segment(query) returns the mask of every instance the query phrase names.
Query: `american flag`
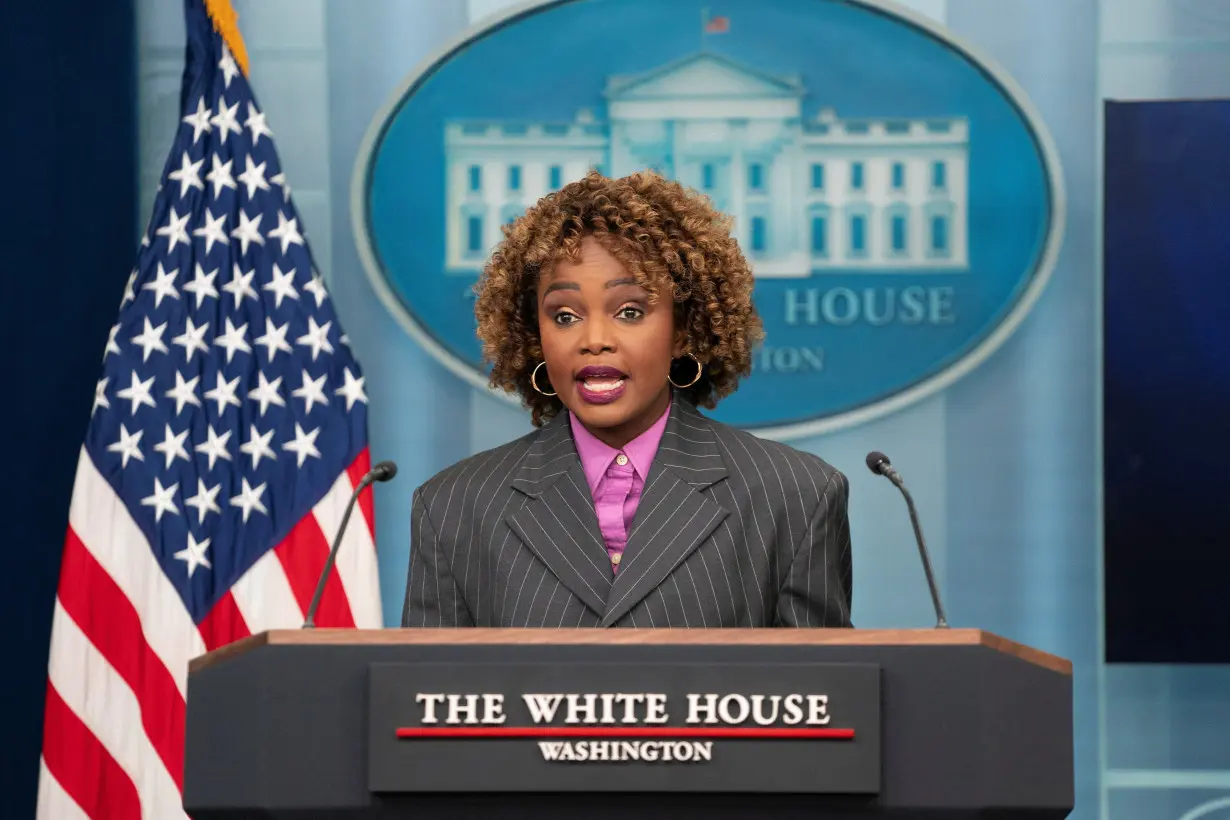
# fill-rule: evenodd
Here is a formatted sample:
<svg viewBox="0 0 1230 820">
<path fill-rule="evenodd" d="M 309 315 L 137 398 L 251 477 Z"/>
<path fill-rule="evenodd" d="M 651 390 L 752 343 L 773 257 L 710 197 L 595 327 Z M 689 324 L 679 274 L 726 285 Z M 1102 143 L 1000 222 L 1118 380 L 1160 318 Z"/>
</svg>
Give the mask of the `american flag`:
<svg viewBox="0 0 1230 820">
<path fill-rule="evenodd" d="M 179 123 L 149 222 L 105 347 L 87 433 L 79 455 L 53 619 L 38 808 L 38 818 L 181 818 L 186 680 L 189 659 L 258 631 L 300 626 L 350 494 L 369 466 L 365 380 L 315 266 L 266 120 L 247 81 L 245 52 L 226 0 L 186 0 L 187 44 Z M 320 626 L 375 628 L 381 625 L 371 488 L 362 495 L 316 618 Z M 98 190 L 99 207 L 127 207 Z"/>
</svg>

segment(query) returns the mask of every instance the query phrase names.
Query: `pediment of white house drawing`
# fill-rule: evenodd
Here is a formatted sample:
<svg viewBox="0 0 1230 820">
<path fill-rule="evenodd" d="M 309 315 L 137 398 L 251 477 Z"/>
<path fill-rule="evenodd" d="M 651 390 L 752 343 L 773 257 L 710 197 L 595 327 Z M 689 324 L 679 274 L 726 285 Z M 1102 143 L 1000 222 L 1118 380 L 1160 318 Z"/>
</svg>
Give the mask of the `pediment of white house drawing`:
<svg viewBox="0 0 1230 820">
<path fill-rule="evenodd" d="M 805 93 L 800 80 L 796 77 L 772 75 L 718 54 L 702 52 L 638 75 L 609 76 L 604 93 L 608 100 L 621 102 L 686 98 L 724 97 L 799 98 Z"/>
</svg>

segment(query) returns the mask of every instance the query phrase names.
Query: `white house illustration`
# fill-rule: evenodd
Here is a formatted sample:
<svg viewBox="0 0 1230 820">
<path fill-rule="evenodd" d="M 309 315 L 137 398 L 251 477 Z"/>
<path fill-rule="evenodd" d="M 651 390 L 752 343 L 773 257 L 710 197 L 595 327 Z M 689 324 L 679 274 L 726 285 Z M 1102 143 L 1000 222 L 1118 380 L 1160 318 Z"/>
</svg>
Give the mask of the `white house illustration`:
<svg viewBox="0 0 1230 820">
<path fill-rule="evenodd" d="M 771 75 L 713 53 L 702 52 L 640 75 L 607 77 L 605 121 L 582 109 L 571 122 L 456 121 L 445 124 L 447 271 L 460 274 L 478 270 L 501 237 L 500 228 L 541 197 L 594 168 L 616 177 L 648 167 L 709 195 L 717 207 L 734 216 L 737 236 L 759 277 L 803 277 L 835 271 L 918 272 L 964 270 L 967 266 L 968 122 L 962 118 L 842 120 L 830 108 L 805 121 L 801 115 L 805 88 L 797 77 Z"/>
</svg>

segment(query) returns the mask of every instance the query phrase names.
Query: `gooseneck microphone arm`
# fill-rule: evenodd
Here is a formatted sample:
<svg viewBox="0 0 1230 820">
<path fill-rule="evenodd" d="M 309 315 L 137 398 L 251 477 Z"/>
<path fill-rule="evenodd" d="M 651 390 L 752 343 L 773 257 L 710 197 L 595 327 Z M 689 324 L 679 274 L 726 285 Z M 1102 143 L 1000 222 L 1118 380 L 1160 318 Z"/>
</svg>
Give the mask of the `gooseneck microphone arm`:
<svg viewBox="0 0 1230 820">
<path fill-rule="evenodd" d="M 902 494 L 906 502 L 937 618 L 936 628 L 948 628 L 944 610 L 934 577 L 929 556 L 913 499 L 900 476 L 892 466 L 887 456 L 880 452 L 874 451 L 867 455 L 866 464 L 874 474 L 886 476 Z"/>
<path fill-rule="evenodd" d="M 321 573 L 302 628 L 307 629 L 315 629 L 315 616 L 323 595 L 327 580 L 331 573 L 353 508 L 359 496 L 366 487 L 377 481 L 388 481 L 396 475 L 397 467 L 393 461 L 385 461 L 376 465 L 364 475 L 352 493 L 335 537 L 325 565 Z"/>
</svg>

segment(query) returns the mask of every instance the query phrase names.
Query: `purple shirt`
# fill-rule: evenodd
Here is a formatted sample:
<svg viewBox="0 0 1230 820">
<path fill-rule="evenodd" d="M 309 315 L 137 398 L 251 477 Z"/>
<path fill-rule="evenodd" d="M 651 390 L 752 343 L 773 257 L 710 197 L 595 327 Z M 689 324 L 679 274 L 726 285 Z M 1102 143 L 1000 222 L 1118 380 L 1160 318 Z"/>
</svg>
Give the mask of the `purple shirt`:
<svg viewBox="0 0 1230 820">
<path fill-rule="evenodd" d="M 647 430 L 621 449 L 615 449 L 596 438 L 570 413 L 570 421 L 573 437 L 594 501 L 599 525 L 614 572 L 618 568 L 646 478 L 657 452 L 669 415 L 669 405 L 667 411 Z"/>
</svg>

